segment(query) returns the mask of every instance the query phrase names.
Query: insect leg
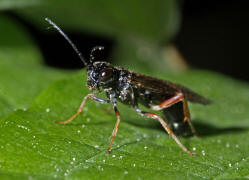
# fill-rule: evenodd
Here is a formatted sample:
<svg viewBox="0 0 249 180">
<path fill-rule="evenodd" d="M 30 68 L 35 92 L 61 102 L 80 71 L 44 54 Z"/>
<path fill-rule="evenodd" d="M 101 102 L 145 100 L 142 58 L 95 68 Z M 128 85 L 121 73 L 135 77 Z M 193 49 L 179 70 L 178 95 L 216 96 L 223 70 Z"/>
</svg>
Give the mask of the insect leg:
<svg viewBox="0 0 249 180">
<path fill-rule="evenodd" d="M 107 153 L 110 153 L 112 146 L 113 143 L 117 134 L 119 125 L 120 123 L 120 114 L 116 106 L 116 103 L 115 105 L 114 103 L 113 108 L 115 112 L 115 116 L 117 117 L 117 120 L 114 128 L 112 134 L 112 138 L 107 150 Z"/>
<path fill-rule="evenodd" d="M 102 99 L 97 97 L 93 94 L 88 94 L 88 95 L 84 97 L 82 102 L 78 110 L 72 117 L 65 121 L 54 121 L 57 123 L 62 124 L 66 124 L 72 121 L 75 117 L 81 113 L 82 113 L 82 112 L 84 108 L 84 106 L 88 99 L 89 98 L 99 102 L 103 104 L 106 104 L 110 102 L 109 99 L 107 100 Z"/>
<path fill-rule="evenodd" d="M 161 117 L 153 113 L 147 112 L 145 112 L 140 109 L 135 105 L 134 106 L 134 107 L 137 113 L 138 112 L 140 115 L 144 116 L 154 119 L 156 119 L 160 122 L 163 127 L 167 132 L 175 141 L 182 150 L 191 155 L 196 155 L 196 154 L 188 150 L 179 140 L 167 124 Z"/>
<path fill-rule="evenodd" d="M 185 97 L 183 93 L 178 93 L 178 94 L 164 101 L 158 106 L 153 106 L 152 109 L 155 110 L 161 110 L 165 108 L 167 108 L 181 101 L 183 101 L 184 120 L 184 122 L 188 122 L 189 125 L 193 134 L 197 136 L 196 130 L 195 129 L 191 121 L 190 116 L 189 110 L 186 97 Z"/>
<path fill-rule="evenodd" d="M 193 134 L 196 136 L 198 136 L 198 135 L 195 129 L 193 124 L 192 123 L 190 116 L 189 108 L 188 107 L 187 100 L 188 99 L 184 98 L 183 103 L 184 118 L 184 122 L 188 122 L 189 125 Z"/>
</svg>

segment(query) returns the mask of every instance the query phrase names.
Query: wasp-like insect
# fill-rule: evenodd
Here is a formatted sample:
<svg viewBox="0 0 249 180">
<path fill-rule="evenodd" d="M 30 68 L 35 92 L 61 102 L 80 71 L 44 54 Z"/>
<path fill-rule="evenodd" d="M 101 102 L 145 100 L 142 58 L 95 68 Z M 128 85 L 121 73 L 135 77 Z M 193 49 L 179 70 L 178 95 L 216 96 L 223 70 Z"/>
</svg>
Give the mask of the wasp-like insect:
<svg viewBox="0 0 249 180">
<path fill-rule="evenodd" d="M 103 50 L 103 47 L 98 46 L 93 48 L 90 54 L 90 59 L 86 61 L 76 47 L 68 37 L 54 22 L 47 18 L 45 20 L 49 22 L 70 44 L 76 52 L 81 60 L 87 68 L 87 85 L 90 90 L 97 91 L 103 90 L 106 94 L 107 99 L 102 99 L 91 93 L 85 96 L 77 112 L 72 117 L 65 121 L 56 121 L 57 123 L 64 124 L 71 122 L 74 118 L 82 112 L 86 102 L 89 98 L 103 104 L 111 103 L 117 119 L 115 126 L 112 133 L 112 138 L 107 150 L 108 153 L 110 153 L 112 145 L 117 134 L 120 123 L 120 114 L 117 107 L 117 101 L 130 106 L 133 107 L 136 112 L 143 116 L 158 120 L 170 136 L 174 139 L 181 149 L 189 154 L 194 155 L 196 154 L 188 150 L 178 139 L 175 134 L 181 134 L 181 131 L 185 131 L 186 124 L 189 126 L 193 134 L 197 134 L 191 121 L 187 101 L 203 104 L 208 104 L 209 100 L 199 95 L 185 87 L 174 83 L 158 79 L 148 76 L 126 70 L 120 67 L 116 67 L 106 62 L 100 61 L 95 61 L 94 55 L 96 51 Z M 139 103 L 150 109 L 158 111 L 161 110 L 168 120 L 166 121 L 159 116 L 153 113 L 144 111 L 139 108 Z"/>
</svg>

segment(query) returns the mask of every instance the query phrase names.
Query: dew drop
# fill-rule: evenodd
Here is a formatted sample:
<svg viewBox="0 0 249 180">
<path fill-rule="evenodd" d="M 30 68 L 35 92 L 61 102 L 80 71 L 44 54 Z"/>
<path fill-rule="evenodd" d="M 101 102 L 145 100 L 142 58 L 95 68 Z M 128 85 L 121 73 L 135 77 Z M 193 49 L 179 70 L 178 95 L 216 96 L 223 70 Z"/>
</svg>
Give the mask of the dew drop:
<svg viewBox="0 0 249 180">
<path fill-rule="evenodd" d="M 136 167 L 136 164 L 133 164 L 133 167 Z"/>
<path fill-rule="evenodd" d="M 118 158 L 122 159 L 124 157 L 122 155 Z"/>
<path fill-rule="evenodd" d="M 144 146 L 145 151 L 148 147 L 146 146 Z"/>
<path fill-rule="evenodd" d="M 46 111 L 47 113 L 50 112 L 50 108 L 46 108 Z"/>
<path fill-rule="evenodd" d="M 194 150 L 192 151 L 196 151 L 196 147 L 191 148 Z"/>
<path fill-rule="evenodd" d="M 96 145 L 93 147 L 98 148 L 99 148 L 99 145 Z"/>
<path fill-rule="evenodd" d="M 114 158 L 117 156 L 113 155 L 111 156 Z"/>
<path fill-rule="evenodd" d="M 124 171 L 125 176 L 127 173 L 128 175 L 128 171 Z"/>
<path fill-rule="evenodd" d="M 232 167 L 232 165 L 233 164 L 229 163 L 229 167 Z"/>
</svg>

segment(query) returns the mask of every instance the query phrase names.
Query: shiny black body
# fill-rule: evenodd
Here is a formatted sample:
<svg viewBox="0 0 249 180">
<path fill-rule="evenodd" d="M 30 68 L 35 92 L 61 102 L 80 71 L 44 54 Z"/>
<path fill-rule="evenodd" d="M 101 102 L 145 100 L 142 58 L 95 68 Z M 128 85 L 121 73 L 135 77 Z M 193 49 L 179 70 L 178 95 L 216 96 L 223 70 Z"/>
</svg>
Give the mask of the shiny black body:
<svg viewBox="0 0 249 180">
<path fill-rule="evenodd" d="M 118 101 L 132 107 L 138 113 L 143 116 L 158 120 L 167 133 L 172 137 L 181 149 L 191 155 L 197 155 L 187 149 L 178 139 L 175 134 L 186 135 L 188 134 L 188 127 L 190 127 L 193 134 L 197 134 L 193 125 L 190 119 L 190 115 L 187 103 L 187 101 L 203 104 L 208 104 L 210 101 L 181 85 L 133 72 L 124 69 L 120 67 L 116 67 L 106 62 L 100 61 L 95 61 L 94 55 L 96 51 L 103 50 L 103 47 L 98 46 L 92 49 L 89 60 L 84 59 L 83 57 L 76 47 L 64 32 L 52 21 L 48 18 L 44 19 L 49 22 L 69 43 L 87 68 L 87 86 L 92 92 L 85 96 L 77 112 L 70 118 L 64 121 L 56 121 L 56 123 L 65 124 L 71 122 L 77 116 L 82 113 L 87 100 L 88 98 L 104 104 L 111 103 L 117 119 L 115 126 L 112 132 L 112 138 L 106 153 L 110 153 L 114 141 L 117 134 L 121 116 L 116 105 Z M 166 121 L 155 113 L 143 111 L 139 107 L 140 104 L 150 109 L 160 111 L 164 114 Z M 105 91 L 107 99 L 102 99 L 94 95 L 94 91 Z"/>
<path fill-rule="evenodd" d="M 106 62 L 94 62 L 93 65 L 87 68 L 88 78 L 87 82 L 89 89 L 101 91 L 102 90 L 106 92 L 107 97 L 108 101 L 114 101 L 118 100 L 120 102 L 133 107 L 138 113 L 142 112 L 137 105 L 141 104 L 146 107 L 151 109 L 166 100 L 174 96 L 178 93 L 182 92 L 188 101 L 203 104 L 208 104 L 210 101 L 185 87 L 171 82 L 160 80 L 159 79 L 126 70 L 120 67 L 115 67 Z M 188 124 L 183 122 L 183 102 L 179 102 L 169 107 L 161 110 L 165 116 L 166 120 L 175 133 L 179 135 L 188 135 L 189 129 Z M 105 72 L 105 68 L 112 73 L 108 80 L 109 81 L 100 81 L 101 73 Z"/>
</svg>

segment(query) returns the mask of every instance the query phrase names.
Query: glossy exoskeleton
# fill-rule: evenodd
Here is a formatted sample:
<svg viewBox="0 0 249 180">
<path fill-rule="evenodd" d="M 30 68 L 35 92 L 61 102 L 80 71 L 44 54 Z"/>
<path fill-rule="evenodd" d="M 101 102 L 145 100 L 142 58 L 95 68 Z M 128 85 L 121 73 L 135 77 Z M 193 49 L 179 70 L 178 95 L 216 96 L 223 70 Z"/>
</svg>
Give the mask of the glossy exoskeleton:
<svg viewBox="0 0 249 180">
<path fill-rule="evenodd" d="M 91 99 L 104 104 L 111 103 L 115 112 L 117 119 L 114 129 L 112 133 L 112 138 L 107 150 L 108 154 L 109 153 L 117 133 L 120 122 L 120 114 L 117 108 L 117 101 L 130 106 L 133 107 L 136 112 L 143 116 L 158 120 L 167 132 L 176 142 L 182 150 L 194 156 L 194 153 L 190 152 L 178 139 L 175 134 L 186 133 L 186 127 L 190 127 L 193 134 L 197 134 L 191 121 L 187 101 L 203 104 L 208 104 L 210 101 L 185 87 L 174 83 L 158 79 L 148 76 L 126 70 L 120 67 L 116 67 L 106 62 L 100 61 L 94 61 L 94 54 L 97 50 L 101 50 L 104 48 L 98 46 L 92 49 L 89 60 L 84 59 L 81 54 L 65 33 L 53 22 L 47 18 L 46 19 L 55 29 L 57 29 L 70 44 L 77 53 L 84 64 L 87 68 L 87 87 L 94 92 L 100 90 L 105 91 L 107 99 L 102 99 L 91 93 L 84 97 L 82 102 L 77 112 L 69 119 L 65 121 L 55 121 L 58 123 L 65 124 L 71 121 L 82 112 L 87 99 Z M 139 103 L 150 109 L 158 111 L 162 111 L 165 116 L 165 120 L 159 116 L 153 113 L 144 111 L 139 108 Z"/>
</svg>

